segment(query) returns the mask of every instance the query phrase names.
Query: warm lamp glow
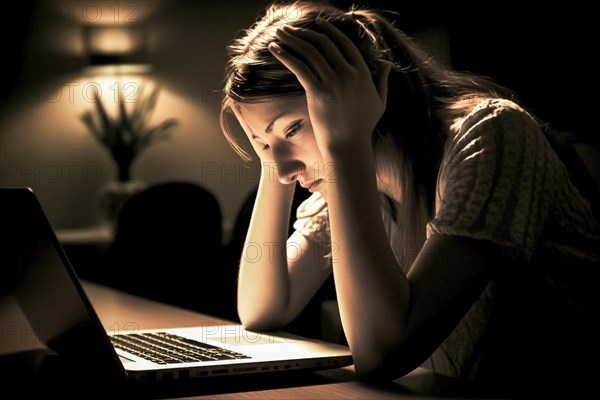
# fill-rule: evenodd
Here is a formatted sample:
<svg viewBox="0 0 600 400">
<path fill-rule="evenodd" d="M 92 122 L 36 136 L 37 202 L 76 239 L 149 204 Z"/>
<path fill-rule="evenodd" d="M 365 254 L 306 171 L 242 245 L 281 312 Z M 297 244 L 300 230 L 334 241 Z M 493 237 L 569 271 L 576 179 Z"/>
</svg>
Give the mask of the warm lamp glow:
<svg viewBox="0 0 600 400">
<path fill-rule="evenodd" d="M 151 69 L 146 60 L 145 33 L 142 25 L 128 25 L 124 26 L 104 25 L 87 25 L 83 27 L 83 31 L 85 46 L 89 60 L 89 64 L 85 69 L 86 73 L 91 74 L 103 75 L 110 74 L 114 75 L 123 74 L 134 74 L 147 73 Z"/>
<path fill-rule="evenodd" d="M 102 28 L 96 27 L 89 30 L 89 49 L 91 53 L 102 54 L 125 54 L 134 52 L 143 46 L 143 35 L 141 31 L 128 28 L 106 27 Z"/>
</svg>

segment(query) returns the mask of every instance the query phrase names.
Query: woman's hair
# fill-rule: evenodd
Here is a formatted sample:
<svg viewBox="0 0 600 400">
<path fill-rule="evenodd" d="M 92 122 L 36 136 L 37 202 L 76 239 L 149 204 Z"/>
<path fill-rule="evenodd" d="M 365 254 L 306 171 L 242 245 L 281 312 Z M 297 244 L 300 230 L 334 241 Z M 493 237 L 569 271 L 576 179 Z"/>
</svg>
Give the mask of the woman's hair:
<svg viewBox="0 0 600 400">
<path fill-rule="evenodd" d="M 387 107 L 373 134 L 373 144 L 379 168 L 384 168 L 397 184 L 401 198 L 399 213 L 395 213 L 393 207 L 388 208 L 405 233 L 403 247 L 406 251 L 401 262 L 409 267 L 425 240 L 425 225 L 434 213 L 436 184 L 446 136 L 457 127 L 460 121 L 483 99 L 494 97 L 514 98 L 512 93 L 489 79 L 451 70 L 431 57 L 380 12 L 354 6 L 348 11 L 329 5 L 310 1 L 297 1 L 292 3 L 273 3 L 255 23 L 232 41 L 228 47 L 229 59 L 226 69 L 221 116 L 221 126 L 229 143 L 245 159 L 250 160 L 249 156 L 237 142 L 227 123 L 226 115 L 235 103 L 258 103 L 280 98 L 305 95 L 305 91 L 294 74 L 276 59 L 268 49 L 269 42 L 277 41 L 275 34 L 277 28 L 287 25 L 306 28 L 318 31 L 317 18 L 327 20 L 348 36 L 360 50 L 375 79 L 385 63 L 391 63 L 392 67 L 388 80 Z"/>
</svg>

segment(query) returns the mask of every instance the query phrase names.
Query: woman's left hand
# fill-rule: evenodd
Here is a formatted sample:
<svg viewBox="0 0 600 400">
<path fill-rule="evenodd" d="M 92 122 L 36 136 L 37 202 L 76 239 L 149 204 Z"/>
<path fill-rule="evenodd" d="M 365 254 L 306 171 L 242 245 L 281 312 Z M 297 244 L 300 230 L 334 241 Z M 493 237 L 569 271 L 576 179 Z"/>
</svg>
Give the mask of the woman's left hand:
<svg viewBox="0 0 600 400">
<path fill-rule="evenodd" d="M 336 156 L 338 152 L 359 149 L 370 149 L 371 137 L 376 125 L 385 110 L 387 94 L 387 81 L 391 64 L 385 62 L 377 75 L 378 79 L 374 82 L 370 70 L 358 48 L 344 33 L 327 21 L 319 20 L 317 23 L 322 33 L 309 29 L 286 27 L 278 29 L 277 34 L 280 43 L 272 42 L 269 47 L 274 56 L 296 76 L 306 92 L 308 110 L 318 147 L 323 156 Z"/>
</svg>

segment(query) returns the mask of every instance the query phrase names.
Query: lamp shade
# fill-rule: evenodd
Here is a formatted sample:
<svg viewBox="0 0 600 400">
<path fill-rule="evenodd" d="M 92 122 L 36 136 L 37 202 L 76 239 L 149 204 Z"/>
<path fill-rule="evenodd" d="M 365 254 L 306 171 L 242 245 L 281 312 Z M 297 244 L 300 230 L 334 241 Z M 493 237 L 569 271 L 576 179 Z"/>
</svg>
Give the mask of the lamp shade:
<svg viewBox="0 0 600 400">
<path fill-rule="evenodd" d="M 97 71 L 103 70 L 108 71 L 116 71 L 132 73 L 139 72 L 139 73 L 148 72 L 151 68 L 148 62 L 146 47 L 146 35 L 144 25 L 83 25 L 83 31 L 84 47 L 87 54 L 88 62 L 87 69 Z"/>
</svg>

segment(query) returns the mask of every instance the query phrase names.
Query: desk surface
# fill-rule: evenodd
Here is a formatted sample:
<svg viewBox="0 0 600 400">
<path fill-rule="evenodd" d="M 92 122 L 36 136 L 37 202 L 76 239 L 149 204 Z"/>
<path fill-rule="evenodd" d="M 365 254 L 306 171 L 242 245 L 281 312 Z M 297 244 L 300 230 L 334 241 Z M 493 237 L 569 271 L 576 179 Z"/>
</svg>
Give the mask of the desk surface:
<svg viewBox="0 0 600 400">
<path fill-rule="evenodd" d="M 275 375 L 246 375 L 193 380 L 190 384 L 179 382 L 151 389 L 150 398 L 245 399 L 369 399 L 449 398 L 473 398 L 471 391 L 464 384 L 420 368 L 401 378 L 382 385 L 371 385 L 358 381 L 352 366 L 342 368 L 313 372 L 282 372 Z M 208 323 L 232 323 L 227 321 L 131 295 L 111 288 L 84 281 L 84 288 L 106 330 L 155 329 L 201 325 Z M 15 302 L 13 311 L 7 310 L 8 302 L 4 301 L 0 314 L 3 324 L 7 321 L 13 321 L 19 329 L 8 331 L 3 328 L 1 353 L 20 354 L 32 349 L 39 350 L 41 345 L 31 336 L 32 330 L 18 320 L 23 317 Z M 140 397 L 147 397 L 144 393 Z"/>
<path fill-rule="evenodd" d="M 301 398 L 354 399 L 401 399 L 412 398 L 416 395 L 425 395 L 430 398 L 466 395 L 465 388 L 455 381 L 432 373 L 424 369 L 418 369 L 404 377 L 382 386 L 374 386 L 358 381 L 352 366 L 337 369 L 299 374 L 283 379 L 284 383 L 255 377 L 229 380 L 233 383 L 239 383 L 240 387 L 227 387 L 217 388 L 213 385 L 205 394 L 199 384 L 197 393 L 187 393 L 185 397 L 220 399 L 294 399 Z M 113 330 L 121 327 L 145 329 L 157 329 L 178 326 L 191 326 L 209 323 L 232 323 L 220 319 L 134 296 L 92 283 L 85 283 L 85 289 L 103 324 L 107 330 Z"/>
</svg>

